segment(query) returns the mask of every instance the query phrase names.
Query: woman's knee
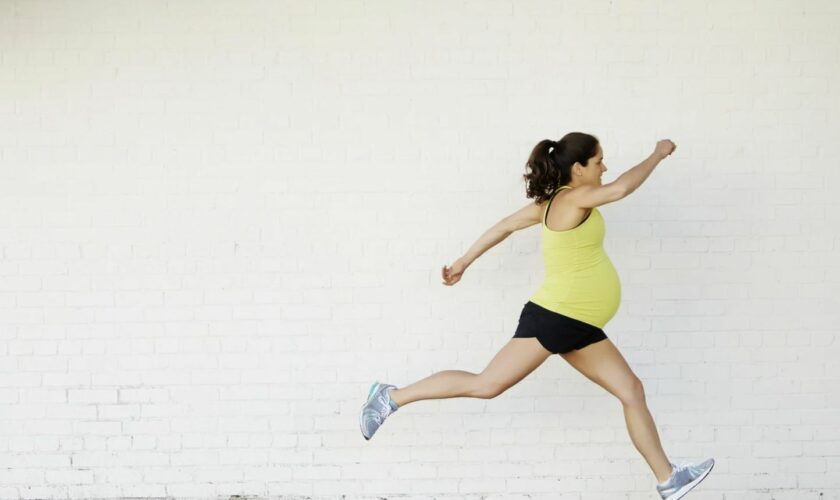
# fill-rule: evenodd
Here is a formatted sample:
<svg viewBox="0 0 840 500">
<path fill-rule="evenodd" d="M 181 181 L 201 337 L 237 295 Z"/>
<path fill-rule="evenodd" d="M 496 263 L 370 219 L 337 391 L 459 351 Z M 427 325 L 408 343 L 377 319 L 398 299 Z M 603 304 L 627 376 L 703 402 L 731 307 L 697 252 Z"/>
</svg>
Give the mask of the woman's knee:
<svg viewBox="0 0 840 500">
<path fill-rule="evenodd" d="M 504 383 L 479 374 L 475 377 L 474 382 L 475 382 L 471 392 L 472 397 L 484 399 L 492 399 L 503 393 L 508 388 Z"/>
<path fill-rule="evenodd" d="M 645 393 L 643 384 L 640 379 L 634 376 L 632 379 L 625 384 L 618 390 L 616 395 L 623 405 L 629 406 L 645 404 Z"/>
</svg>

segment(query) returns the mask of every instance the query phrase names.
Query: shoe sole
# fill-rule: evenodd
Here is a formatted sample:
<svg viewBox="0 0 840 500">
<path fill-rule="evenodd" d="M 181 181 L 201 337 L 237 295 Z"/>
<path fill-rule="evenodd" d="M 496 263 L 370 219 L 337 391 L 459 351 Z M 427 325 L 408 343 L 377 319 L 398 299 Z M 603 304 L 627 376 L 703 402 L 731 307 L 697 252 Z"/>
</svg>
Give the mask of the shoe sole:
<svg viewBox="0 0 840 500">
<path fill-rule="evenodd" d="M 370 440 L 371 437 L 366 436 L 365 434 L 363 416 L 363 411 L 364 407 L 368 405 L 371 401 L 374 395 L 378 390 L 380 385 L 384 385 L 378 382 L 374 382 L 371 386 L 369 390 L 366 402 L 362 406 L 359 412 L 359 423 L 361 432 L 365 440 Z"/>
<path fill-rule="evenodd" d="M 710 473 L 714 466 L 714 461 L 710 467 L 694 480 L 684 486 L 672 495 L 665 500 L 677 500 L 681 498 L 685 495 L 692 489 L 696 486 Z"/>
</svg>

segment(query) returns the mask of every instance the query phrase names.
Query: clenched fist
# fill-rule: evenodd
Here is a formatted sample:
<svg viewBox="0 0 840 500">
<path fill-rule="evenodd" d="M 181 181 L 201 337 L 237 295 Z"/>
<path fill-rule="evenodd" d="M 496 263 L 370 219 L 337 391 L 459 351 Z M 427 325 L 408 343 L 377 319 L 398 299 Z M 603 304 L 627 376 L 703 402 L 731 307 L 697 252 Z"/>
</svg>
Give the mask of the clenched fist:
<svg viewBox="0 0 840 500">
<path fill-rule="evenodd" d="M 676 145 L 672 141 L 668 139 L 664 139 L 657 142 L 654 153 L 658 156 L 663 159 L 670 155 L 676 149 Z"/>
</svg>

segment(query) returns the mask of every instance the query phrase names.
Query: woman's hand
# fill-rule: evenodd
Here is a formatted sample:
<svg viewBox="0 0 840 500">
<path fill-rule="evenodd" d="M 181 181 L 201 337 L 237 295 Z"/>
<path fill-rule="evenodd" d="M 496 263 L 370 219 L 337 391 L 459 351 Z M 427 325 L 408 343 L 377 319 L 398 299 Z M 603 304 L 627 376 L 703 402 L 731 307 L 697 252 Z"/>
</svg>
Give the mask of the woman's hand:
<svg viewBox="0 0 840 500">
<path fill-rule="evenodd" d="M 676 147 L 674 143 L 668 139 L 664 139 L 657 142 L 654 153 L 662 159 L 663 159 L 672 154 Z"/>
<path fill-rule="evenodd" d="M 460 258 L 453 263 L 451 267 L 443 266 L 442 271 L 443 284 L 449 286 L 453 285 L 459 281 L 464 271 L 469 266 Z"/>
</svg>

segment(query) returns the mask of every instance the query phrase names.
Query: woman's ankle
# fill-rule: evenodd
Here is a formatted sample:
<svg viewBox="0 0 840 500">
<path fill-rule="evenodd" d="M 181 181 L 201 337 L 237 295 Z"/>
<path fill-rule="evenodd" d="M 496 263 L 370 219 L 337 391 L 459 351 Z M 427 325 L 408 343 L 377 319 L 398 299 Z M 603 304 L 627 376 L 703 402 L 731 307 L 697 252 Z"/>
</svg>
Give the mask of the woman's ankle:
<svg viewBox="0 0 840 500">
<path fill-rule="evenodd" d="M 673 468 L 670 464 L 669 467 L 668 474 L 666 477 L 662 478 L 659 476 L 655 474 L 657 482 L 661 485 L 666 482 L 668 481 L 673 473 Z"/>
<path fill-rule="evenodd" d="M 395 388 L 391 389 L 387 392 L 392 402 L 397 405 L 398 408 L 404 406 L 405 402 L 401 401 L 400 397 L 399 396 L 399 389 Z"/>
</svg>

